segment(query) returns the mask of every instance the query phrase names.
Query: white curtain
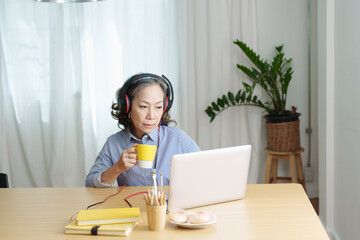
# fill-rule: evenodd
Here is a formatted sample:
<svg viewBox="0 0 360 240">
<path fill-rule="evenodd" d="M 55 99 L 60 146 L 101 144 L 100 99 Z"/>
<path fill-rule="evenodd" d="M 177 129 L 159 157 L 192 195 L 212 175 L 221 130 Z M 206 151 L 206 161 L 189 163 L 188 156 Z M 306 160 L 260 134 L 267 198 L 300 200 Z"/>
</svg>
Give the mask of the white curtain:
<svg viewBox="0 0 360 240">
<path fill-rule="evenodd" d="M 119 130 L 110 115 L 110 107 L 116 91 L 130 75 L 140 72 L 164 74 L 172 81 L 175 91 L 175 100 L 171 114 L 181 128 L 194 138 L 203 150 L 251 143 L 253 148 L 249 179 L 250 183 L 259 182 L 264 171 L 260 163 L 263 158 L 264 138 L 262 129 L 261 110 L 252 108 L 237 108 L 229 109 L 216 118 L 211 125 L 204 111 L 213 100 L 230 90 L 238 90 L 245 78 L 236 67 L 237 63 L 246 62 L 245 58 L 232 42 L 237 38 L 246 42 L 257 50 L 256 0 L 199 0 L 195 1 L 143 0 L 110 0 L 93 3 L 69 4 L 38 3 L 30 0 L 2 0 L 0 5 L 0 172 L 8 172 L 11 187 L 82 186 L 87 173 L 108 136 Z"/>
<path fill-rule="evenodd" d="M 227 94 L 230 89 L 235 95 L 246 78 L 235 65 L 241 63 L 249 64 L 239 48 L 232 42 L 238 39 L 243 41 L 256 50 L 258 46 L 257 31 L 256 1 L 250 0 L 200 0 L 196 1 L 179 1 L 179 38 L 181 75 L 181 112 L 186 113 L 181 117 L 182 128 L 193 136 L 198 142 L 203 150 L 247 144 L 251 144 L 253 148 L 248 183 L 258 183 L 263 179 L 265 138 L 263 129 L 262 116 L 262 110 L 253 108 L 237 107 L 230 108 L 221 114 L 210 124 L 210 119 L 204 111 L 210 104 L 223 94 Z"/>
<path fill-rule="evenodd" d="M 178 77 L 178 64 L 175 8 L 173 2 L 163 0 L 141 1 L 124 0 L 120 1 L 110 0 L 96 3 L 66 4 L 40 3 L 28 0 L 0 0 L 0 41 L 1 51 L 0 133 L 1 137 L 0 148 L 0 172 L 5 172 L 9 175 L 11 187 L 77 186 L 83 186 L 86 174 L 93 163 L 97 154 L 109 135 L 118 131 L 116 121 L 111 118 L 110 109 L 116 91 L 130 75 L 140 72 L 149 72 L 159 74 L 164 74 L 176 84 Z M 176 109 L 171 112 L 176 116 Z"/>
</svg>

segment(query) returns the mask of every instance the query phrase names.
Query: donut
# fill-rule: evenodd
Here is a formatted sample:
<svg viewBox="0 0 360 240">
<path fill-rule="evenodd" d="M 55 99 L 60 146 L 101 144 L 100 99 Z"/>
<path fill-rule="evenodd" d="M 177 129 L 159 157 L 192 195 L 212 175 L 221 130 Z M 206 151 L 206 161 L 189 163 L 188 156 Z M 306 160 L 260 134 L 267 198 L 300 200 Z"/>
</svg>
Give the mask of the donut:
<svg viewBox="0 0 360 240">
<path fill-rule="evenodd" d="M 208 222 L 210 219 L 210 214 L 208 212 L 199 210 L 197 211 L 191 212 L 189 215 L 189 222 L 193 224 L 196 224 Z"/>
<path fill-rule="evenodd" d="M 175 222 L 184 223 L 188 221 L 188 213 L 185 211 L 181 209 L 174 209 L 169 212 L 169 216 L 170 220 L 171 220 Z"/>
</svg>

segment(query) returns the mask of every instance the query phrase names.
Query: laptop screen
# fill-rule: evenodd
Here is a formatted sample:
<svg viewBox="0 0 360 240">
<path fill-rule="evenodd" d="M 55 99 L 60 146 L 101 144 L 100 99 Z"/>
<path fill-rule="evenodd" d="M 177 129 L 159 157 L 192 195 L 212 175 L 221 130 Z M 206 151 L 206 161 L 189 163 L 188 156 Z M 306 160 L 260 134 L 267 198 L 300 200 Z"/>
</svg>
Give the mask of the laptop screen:
<svg viewBox="0 0 360 240">
<path fill-rule="evenodd" d="M 175 209 L 185 209 L 223 202 L 240 199 L 245 196 L 246 190 L 251 152 L 251 145 L 244 145 L 233 147 L 216 149 L 184 154 L 174 155 L 171 162 L 170 185 L 168 203 L 168 210 Z"/>
</svg>

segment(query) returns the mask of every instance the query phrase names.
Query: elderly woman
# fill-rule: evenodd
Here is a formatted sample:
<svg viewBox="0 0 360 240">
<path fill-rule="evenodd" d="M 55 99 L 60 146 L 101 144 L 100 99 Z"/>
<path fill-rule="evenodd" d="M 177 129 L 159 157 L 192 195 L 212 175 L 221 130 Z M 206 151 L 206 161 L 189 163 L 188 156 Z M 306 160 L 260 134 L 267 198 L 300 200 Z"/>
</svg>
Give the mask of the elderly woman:
<svg viewBox="0 0 360 240">
<path fill-rule="evenodd" d="M 173 102 L 173 92 L 171 82 L 164 76 L 161 77 L 153 74 L 137 74 L 128 79 L 124 84 L 117 92 L 117 103 L 112 104 L 112 115 L 118 122 L 118 126 L 123 129 L 110 136 L 97 157 L 95 162 L 86 178 L 86 187 L 110 187 L 116 179 L 119 186 L 125 185 L 132 186 L 148 186 L 152 185 L 152 169 L 140 168 L 137 164 L 137 156 L 134 147 L 138 144 L 157 145 L 157 151 L 153 165 L 153 169 L 156 169 L 157 174 L 162 173 L 164 185 L 169 185 L 171 157 L 176 154 L 186 153 L 200 151 L 198 146 L 184 131 L 167 125 L 171 122 L 169 112 Z"/>
</svg>

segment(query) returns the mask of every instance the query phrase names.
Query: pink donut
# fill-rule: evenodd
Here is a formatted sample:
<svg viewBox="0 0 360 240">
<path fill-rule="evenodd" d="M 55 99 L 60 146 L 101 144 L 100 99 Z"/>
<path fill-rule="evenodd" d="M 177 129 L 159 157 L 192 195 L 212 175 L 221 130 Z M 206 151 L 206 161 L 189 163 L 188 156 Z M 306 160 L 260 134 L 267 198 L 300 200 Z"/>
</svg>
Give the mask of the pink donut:
<svg viewBox="0 0 360 240">
<path fill-rule="evenodd" d="M 189 222 L 193 224 L 196 224 L 208 222 L 210 219 L 210 214 L 208 212 L 199 210 L 197 211 L 191 212 L 189 215 Z"/>
<path fill-rule="evenodd" d="M 174 209 L 169 212 L 169 216 L 170 220 L 171 220 L 175 222 L 184 223 L 188 221 L 188 213 L 185 211 L 181 209 Z"/>
</svg>

